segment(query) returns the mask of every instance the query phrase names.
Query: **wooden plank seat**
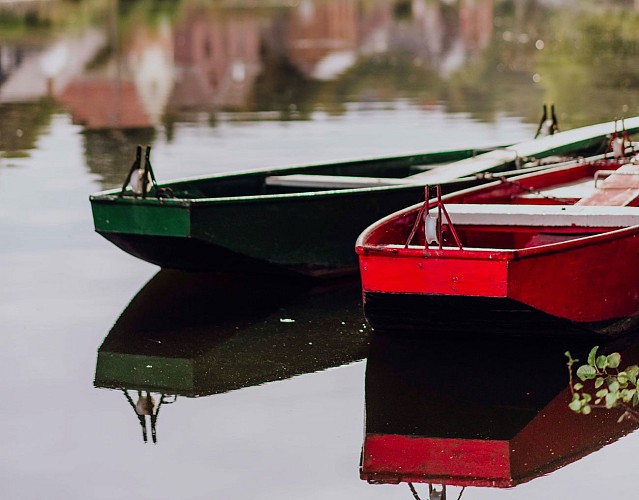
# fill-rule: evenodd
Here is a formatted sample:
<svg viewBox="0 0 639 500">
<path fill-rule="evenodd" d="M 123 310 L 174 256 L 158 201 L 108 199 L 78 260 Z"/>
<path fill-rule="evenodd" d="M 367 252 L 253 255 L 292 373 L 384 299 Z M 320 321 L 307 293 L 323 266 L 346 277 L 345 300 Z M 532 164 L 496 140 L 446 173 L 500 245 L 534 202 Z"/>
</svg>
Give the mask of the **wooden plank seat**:
<svg viewBox="0 0 639 500">
<path fill-rule="evenodd" d="M 393 178 L 366 177 L 331 175 L 301 174 L 289 174 L 291 175 L 273 176 L 266 177 L 265 181 L 266 185 L 305 188 L 332 189 L 375 187 L 395 185 L 404 185 L 411 183 L 403 179 Z"/>
<path fill-rule="evenodd" d="M 510 226 L 584 227 L 621 227 L 639 225 L 639 207 L 615 206 L 542 205 L 478 204 L 444 204 L 453 224 L 463 225 Z M 436 216 L 438 210 L 435 208 L 430 211 L 430 217 Z M 447 219 L 442 215 L 444 224 Z"/>
<path fill-rule="evenodd" d="M 576 205 L 595 205 L 626 206 L 632 203 L 639 198 L 639 166 L 635 164 L 626 164 L 614 171 L 600 171 L 595 173 L 595 181 L 597 188 L 592 194 L 580 200 Z M 607 176 L 601 181 L 602 176 L 599 174 L 604 174 Z"/>
<path fill-rule="evenodd" d="M 567 200 L 569 199 L 578 200 L 590 195 L 593 191 L 595 182 L 594 179 L 580 179 L 580 180 L 564 184 L 551 188 L 544 188 L 534 192 L 519 195 L 519 197 L 525 200 L 541 200 L 551 198 Z"/>
</svg>

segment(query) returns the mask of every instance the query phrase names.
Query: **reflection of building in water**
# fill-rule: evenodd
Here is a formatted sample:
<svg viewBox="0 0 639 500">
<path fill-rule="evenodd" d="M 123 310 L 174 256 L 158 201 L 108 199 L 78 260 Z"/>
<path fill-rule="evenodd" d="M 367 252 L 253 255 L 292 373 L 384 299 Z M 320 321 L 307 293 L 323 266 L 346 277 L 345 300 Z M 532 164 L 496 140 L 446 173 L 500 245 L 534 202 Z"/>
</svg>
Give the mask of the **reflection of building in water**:
<svg viewBox="0 0 639 500">
<path fill-rule="evenodd" d="M 35 37 L 17 41 L 3 42 L 0 46 L 0 135 L 0 150 L 8 156 L 33 148 L 42 128 L 48 123 L 55 108 L 55 94 L 72 79 L 82 73 L 85 64 L 94 57 L 104 42 L 105 37 L 98 30 L 88 29 L 77 33 L 42 38 Z M 35 14 L 31 11 L 39 7 L 34 3 L 15 5 L 19 13 L 28 17 L 45 15 L 41 13 Z"/>
<path fill-rule="evenodd" d="M 260 69 L 260 20 L 254 16 L 238 15 L 216 10 L 191 9 L 183 18 L 176 28 L 174 45 L 176 73 L 170 105 L 174 110 L 206 108 L 238 109 L 244 106 L 255 79 Z"/>
<path fill-rule="evenodd" d="M 89 29 L 76 34 L 50 35 L 48 28 L 59 15 L 59 8 L 54 2 L 21 1 L 23 2 L 0 2 L 0 14 L 3 19 L 3 26 L 19 25 L 23 24 L 29 28 L 24 30 L 24 35 L 17 38 L 3 37 L 0 47 L 0 102 L 21 102 L 32 101 L 48 96 L 72 77 L 81 71 L 83 66 L 97 51 L 103 39 L 98 31 Z"/>
<path fill-rule="evenodd" d="M 8 78 L 10 74 L 16 71 L 30 51 L 28 48 L 3 45 L 0 48 L 0 88 Z"/>
<path fill-rule="evenodd" d="M 493 0 L 464 0 L 454 7 L 442 2 L 429 2 L 425 0 L 413 0 L 410 4 L 410 15 L 408 20 L 400 20 L 393 27 L 390 44 L 393 48 L 410 52 L 422 62 L 427 62 L 444 76 L 462 67 L 470 58 L 475 57 L 489 45 L 493 30 Z"/>
<path fill-rule="evenodd" d="M 68 82 L 82 73 L 87 62 L 92 59 L 104 43 L 104 36 L 96 30 L 86 30 L 80 35 L 66 35 L 45 46 L 30 47 L 26 46 L 3 46 L 0 51 L 0 102 L 18 102 L 32 101 L 45 97 L 54 95 L 66 86 Z"/>
<path fill-rule="evenodd" d="M 302 0 L 298 7 L 293 10 L 288 27 L 288 50 L 291 61 L 307 76 L 321 80 L 331 80 L 354 64 L 357 56 L 358 40 L 358 3 L 354 0 L 329 0 L 322 2 L 315 2 L 311 0 Z"/>
<path fill-rule="evenodd" d="M 469 52 L 474 54 L 486 48 L 490 42 L 493 30 L 493 6 L 494 0 L 466 0 L 461 3 L 459 8 L 460 28 L 460 37 L 464 40 L 464 44 Z"/>
<path fill-rule="evenodd" d="M 151 122 L 155 124 L 159 123 L 170 96 L 173 83 L 174 73 L 173 30 L 167 18 L 162 18 L 152 31 L 148 26 L 137 27 L 134 31 L 131 38 L 124 48 L 124 62 L 137 91 L 142 105 Z"/>
<path fill-rule="evenodd" d="M 155 30 L 142 26 L 136 28 L 122 45 L 121 54 L 116 52 L 115 57 L 70 82 L 58 95 L 59 99 L 69 110 L 75 123 L 81 123 L 87 130 L 122 129 L 152 127 L 159 122 L 169 95 L 173 76 L 172 35 L 170 27 L 165 20 Z"/>
<path fill-rule="evenodd" d="M 67 107 L 75 123 L 82 124 L 87 130 L 134 128 L 150 127 L 152 124 L 149 116 L 146 112 L 140 98 L 138 90 L 132 81 L 113 82 L 107 79 L 99 79 L 83 78 L 70 83 L 59 96 L 59 100 Z"/>
</svg>

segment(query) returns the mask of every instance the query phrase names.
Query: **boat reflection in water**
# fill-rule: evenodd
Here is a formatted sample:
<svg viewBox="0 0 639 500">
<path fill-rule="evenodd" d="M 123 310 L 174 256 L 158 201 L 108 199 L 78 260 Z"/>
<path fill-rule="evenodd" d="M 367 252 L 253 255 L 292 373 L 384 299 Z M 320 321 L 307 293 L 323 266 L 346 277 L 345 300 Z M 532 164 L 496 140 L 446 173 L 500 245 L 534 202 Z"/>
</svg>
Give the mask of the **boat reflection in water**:
<svg viewBox="0 0 639 500">
<path fill-rule="evenodd" d="M 368 347 L 368 336 L 361 310 L 361 292 L 357 281 L 328 282 L 319 286 L 305 281 L 278 279 L 276 284 L 267 276 L 210 273 L 192 273 L 162 270 L 136 295 L 107 336 L 98 351 L 94 386 L 121 390 L 140 422 L 145 442 L 149 426 L 152 440 L 156 442 L 156 427 L 159 410 L 165 404 L 174 402 L 178 396 L 195 397 L 217 394 L 330 368 L 365 358 Z"/>
<path fill-rule="evenodd" d="M 486 338 L 486 332 L 474 331 L 472 336 L 446 336 L 445 332 L 424 336 L 377 332 L 372 336 L 366 372 L 366 425 L 359 476 L 371 483 L 397 484 L 406 481 L 416 498 L 418 494 L 412 483 L 429 483 L 433 493 L 445 493 L 446 486 L 512 487 L 563 467 L 615 441 L 639 427 L 639 422 L 629 419 L 617 422 L 623 410 L 595 410 L 589 415 L 574 414 L 568 407 L 571 397 L 565 353 L 568 349 L 584 363 L 593 340 L 581 337 L 526 335 L 519 337 Z M 639 342 L 627 337 L 607 346 L 604 350 L 621 352 L 623 365 L 636 363 L 639 358 Z"/>
</svg>

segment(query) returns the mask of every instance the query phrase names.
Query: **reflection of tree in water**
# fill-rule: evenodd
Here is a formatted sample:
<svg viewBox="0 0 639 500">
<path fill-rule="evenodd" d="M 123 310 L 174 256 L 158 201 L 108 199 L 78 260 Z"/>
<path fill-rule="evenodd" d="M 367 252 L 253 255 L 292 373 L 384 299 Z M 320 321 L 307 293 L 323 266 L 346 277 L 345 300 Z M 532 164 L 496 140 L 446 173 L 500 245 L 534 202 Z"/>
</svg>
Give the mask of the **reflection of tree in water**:
<svg viewBox="0 0 639 500">
<path fill-rule="evenodd" d="M 6 157 L 19 156 L 25 151 L 34 149 L 36 141 L 44 128 L 49 125 L 52 113 L 57 109 L 52 101 L 44 99 L 36 102 L 24 103 L 0 103 L 0 150 Z"/>
<path fill-rule="evenodd" d="M 535 85 L 533 78 L 535 72 L 537 29 L 546 23 L 545 16 L 550 14 L 532 2 L 500 2 L 494 6 L 494 28 L 487 46 L 468 57 L 464 66 L 451 74 L 441 97 L 450 112 L 466 112 L 481 120 L 492 121 L 500 112 L 526 117 L 531 122 L 537 122 L 539 118 L 539 110 L 544 101 L 543 89 Z M 563 106 L 559 102 L 559 111 Z"/>
<path fill-rule="evenodd" d="M 90 172 L 99 176 L 101 186 L 106 189 L 121 186 L 135 157 L 136 146 L 140 144 L 152 144 L 155 138 L 155 131 L 152 127 L 144 129 L 87 131 L 84 134 L 84 149 L 87 165 Z"/>
<path fill-rule="evenodd" d="M 258 79 L 254 92 L 254 99 L 257 111 L 275 111 L 280 113 L 280 119 L 308 119 L 313 111 L 319 107 L 330 114 L 337 115 L 346 113 L 346 103 L 368 103 L 391 102 L 400 98 L 409 98 L 421 103 L 429 103 L 435 101 L 444 83 L 432 69 L 414 64 L 414 57 L 408 53 L 394 53 L 360 58 L 353 66 L 337 79 L 332 81 L 317 81 L 306 79 L 290 62 L 283 60 L 266 64 L 265 69 Z"/>
<path fill-rule="evenodd" d="M 416 61 L 413 54 L 408 52 L 397 52 L 388 54 L 381 54 L 361 59 L 337 81 L 330 85 L 330 95 L 323 95 L 324 101 L 335 107 L 345 102 L 390 102 L 399 98 L 408 98 L 422 104 L 427 104 L 436 101 L 444 85 L 443 81 L 435 70 L 421 61 Z"/>
<path fill-rule="evenodd" d="M 556 102 L 561 102 L 572 127 L 587 122 L 608 120 L 614 117 L 639 115 L 639 107 L 634 96 L 639 86 L 639 34 L 636 29 L 639 15 L 628 6 L 624 9 L 599 11 L 590 9 L 562 11 L 549 18 L 546 36 L 546 50 L 539 53 L 539 69 L 542 85 Z"/>
<path fill-rule="evenodd" d="M 546 7 L 536 2 L 509 1 L 495 5 L 495 29 L 489 46 L 451 76 L 442 97 L 450 112 L 468 112 L 481 120 L 490 120 L 499 112 L 525 117 L 532 122 L 537 120 L 542 102 L 553 102 L 557 104 L 562 127 L 566 129 L 611 119 L 615 117 L 637 115 L 639 111 L 631 96 L 639 85 L 639 36 L 634 28 L 639 16 L 628 7 L 624 9 L 594 9 L 587 7 Z"/>
<path fill-rule="evenodd" d="M 252 99 L 255 104 L 255 109 L 259 111 L 274 111 L 279 113 L 279 118 L 285 120 L 293 118 L 308 119 L 316 103 L 318 90 L 322 84 L 305 77 L 287 58 L 265 55 L 267 59 L 263 66 L 263 70 L 257 78 L 254 86 Z"/>
</svg>

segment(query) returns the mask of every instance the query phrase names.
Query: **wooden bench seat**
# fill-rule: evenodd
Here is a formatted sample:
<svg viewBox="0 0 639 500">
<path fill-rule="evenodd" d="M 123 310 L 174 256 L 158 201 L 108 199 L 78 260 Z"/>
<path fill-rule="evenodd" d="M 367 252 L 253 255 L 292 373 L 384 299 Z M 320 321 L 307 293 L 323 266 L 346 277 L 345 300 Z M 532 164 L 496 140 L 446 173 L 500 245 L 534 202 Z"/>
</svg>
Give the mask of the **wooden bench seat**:
<svg viewBox="0 0 639 500">
<path fill-rule="evenodd" d="M 291 175 L 273 176 L 266 177 L 265 181 L 267 185 L 289 187 L 327 189 L 343 189 L 352 188 L 375 187 L 397 185 L 406 185 L 411 183 L 403 179 L 391 178 L 367 177 L 350 176 L 328 175 L 302 174 L 289 174 Z"/>
<path fill-rule="evenodd" d="M 602 180 L 597 182 L 597 189 L 590 195 L 583 198 L 575 204 L 586 206 L 604 205 L 611 206 L 626 206 L 634 202 L 639 196 L 639 166 L 634 164 L 628 164 L 622 166 L 614 172 L 605 172 L 608 176 Z M 595 175 L 599 174 L 604 172 L 597 172 Z"/>
<path fill-rule="evenodd" d="M 466 225 L 531 226 L 564 227 L 570 226 L 581 227 L 622 227 L 639 225 L 639 207 L 609 206 L 546 205 L 467 204 L 446 204 L 445 207 L 452 220 L 453 224 Z M 437 209 L 431 209 L 431 216 L 436 215 Z"/>
</svg>

